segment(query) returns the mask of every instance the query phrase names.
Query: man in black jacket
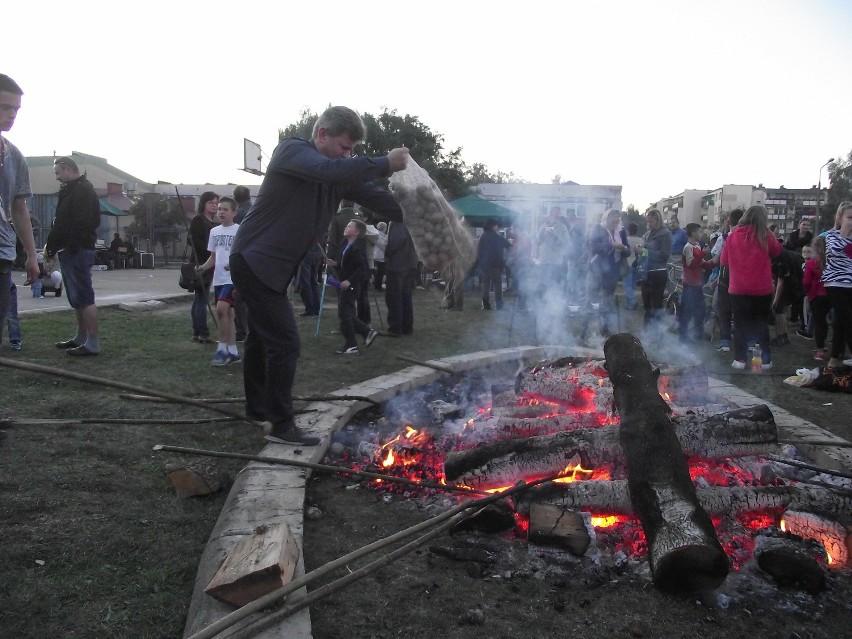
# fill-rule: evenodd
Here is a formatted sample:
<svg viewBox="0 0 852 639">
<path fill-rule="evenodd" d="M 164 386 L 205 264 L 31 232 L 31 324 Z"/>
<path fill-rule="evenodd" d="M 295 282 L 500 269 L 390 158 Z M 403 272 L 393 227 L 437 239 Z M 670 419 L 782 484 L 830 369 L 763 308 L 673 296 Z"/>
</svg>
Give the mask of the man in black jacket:
<svg viewBox="0 0 852 639">
<path fill-rule="evenodd" d="M 392 336 L 409 335 L 413 333 L 414 316 L 413 311 L 412 291 L 417 273 L 418 257 L 410 234 L 403 221 L 390 222 L 388 229 L 388 236 L 385 255 L 386 289 L 385 299 L 388 311 L 388 334 Z"/>
<path fill-rule="evenodd" d="M 374 185 L 371 181 L 405 168 L 408 160 L 408 149 L 394 148 L 386 157 L 350 157 L 356 143 L 364 138 L 366 130 L 358 114 L 347 107 L 328 108 L 317 120 L 310 140 L 287 138 L 274 151 L 255 202 L 239 229 L 232 247 L 230 261 L 233 282 L 246 303 L 249 329 L 244 348 L 244 383 L 246 398 L 246 413 L 250 418 L 271 423 L 270 441 L 315 446 L 320 439 L 302 433 L 295 423 L 292 402 L 292 388 L 300 351 L 299 334 L 292 307 L 287 297 L 287 287 L 304 255 L 324 235 L 340 200 L 349 199 L 367 206 L 382 218 L 402 220 L 401 210 L 390 193 Z"/>
<path fill-rule="evenodd" d="M 511 246 L 507 239 L 497 233 L 498 223 L 496 219 L 489 219 L 485 225 L 483 235 L 479 238 L 476 263 L 481 279 L 481 286 L 482 308 L 486 310 L 491 310 L 490 297 L 490 292 L 493 288 L 496 310 L 503 310 L 503 294 L 502 287 L 505 264 L 505 253 Z"/>
<path fill-rule="evenodd" d="M 100 204 L 92 184 L 80 171 L 75 161 L 69 157 L 59 157 L 54 160 L 54 171 L 57 179 L 61 184 L 55 217 L 45 250 L 45 261 L 58 254 L 67 298 L 76 315 L 77 331 L 73 338 L 55 343 L 57 347 L 65 349 L 67 354 L 73 356 L 91 356 L 99 354 L 98 327 L 98 316 L 91 276 L 91 271 L 95 257 L 95 244 L 100 223 Z"/>
</svg>

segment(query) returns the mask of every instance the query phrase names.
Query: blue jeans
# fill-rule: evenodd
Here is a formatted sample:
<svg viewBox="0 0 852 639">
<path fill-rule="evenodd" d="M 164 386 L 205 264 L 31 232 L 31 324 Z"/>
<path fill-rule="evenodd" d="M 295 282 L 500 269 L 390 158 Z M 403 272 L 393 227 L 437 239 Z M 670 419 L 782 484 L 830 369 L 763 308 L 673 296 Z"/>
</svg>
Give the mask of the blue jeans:
<svg viewBox="0 0 852 639">
<path fill-rule="evenodd" d="M 706 310 L 703 291 L 702 287 L 693 285 L 684 285 L 678 317 L 680 329 L 680 334 L 681 338 L 686 338 L 688 333 L 690 321 L 693 323 L 694 336 L 698 339 L 703 338 L 704 332 L 703 324 Z"/>
<path fill-rule="evenodd" d="M 13 280 L 11 283 L 9 301 L 6 319 L 8 330 L 8 335 L 10 344 L 21 344 L 21 335 L 20 324 L 18 316 L 18 310 L 17 287 Z"/>
<path fill-rule="evenodd" d="M 199 287 L 195 289 L 191 310 L 191 315 L 193 336 L 208 338 L 210 334 L 207 321 L 207 315 L 208 292 Z"/>
<path fill-rule="evenodd" d="M 629 268 L 626 276 L 622 280 L 627 305 L 631 307 L 635 305 L 635 295 L 634 272 L 634 268 Z"/>
<path fill-rule="evenodd" d="M 58 253 L 59 257 L 66 296 L 71 307 L 75 309 L 82 309 L 95 304 L 95 296 L 92 284 L 91 270 L 95 260 L 95 251 L 86 249 L 73 252 L 65 250 Z"/>
<path fill-rule="evenodd" d="M 300 351 L 300 338 L 292 306 L 285 291 L 278 292 L 268 287 L 258 279 L 241 255 L 232 253 L 230 261 L 232 279 L 246 305 L 248 330 L 244 347 L 243 359 L 244 383 L 246 402 L 246 415 L 255 420 L 268 420 L 274 424 L 273 433 L 280 433 L 295 425 L 292 401 L 292 388 Z"/>
</svg>

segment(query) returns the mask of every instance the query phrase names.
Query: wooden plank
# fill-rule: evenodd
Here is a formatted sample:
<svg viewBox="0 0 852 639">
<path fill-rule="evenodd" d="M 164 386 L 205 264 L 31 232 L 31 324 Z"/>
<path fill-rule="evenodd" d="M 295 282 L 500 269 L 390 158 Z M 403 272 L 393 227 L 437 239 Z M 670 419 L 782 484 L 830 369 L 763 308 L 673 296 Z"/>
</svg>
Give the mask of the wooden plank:
<svg viewBox="0 0 852 639">
<path fill-rule="evenodd" d="M 240 607 L 288 583 L 292 580 L 300 554 L 300 549 L 287 524 L 283 522 L 275 524 L 258 526 L 253 533 L 240 541 L 226 558 L 206 588 L 204 592 L 221 601 Z"/>
<path fill-rule="evenodd" d="M 551 505 L 536 503 L 531 506 L 530 511 L 529 532 L 528 536 L 531 542 L 558 546 L 566 549 L 576 556 L 582 556 L 590 545 L 591 537 L 586 527 L 583 515 L 579 512 L 566 510 Z"/>
</svg>

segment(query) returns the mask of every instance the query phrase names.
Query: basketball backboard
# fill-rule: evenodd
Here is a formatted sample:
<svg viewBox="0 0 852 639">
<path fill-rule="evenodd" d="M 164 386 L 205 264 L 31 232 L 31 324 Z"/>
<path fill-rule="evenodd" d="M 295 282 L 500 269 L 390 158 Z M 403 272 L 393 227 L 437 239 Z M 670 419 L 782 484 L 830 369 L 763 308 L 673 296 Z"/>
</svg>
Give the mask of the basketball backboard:
<svg viewBox="0 0 852 639">
<path fill-rule="evenodd" d="M 243 170 L 252 174 L 261 176 L 265 174 L 261 169 L 261 164 L 262 154 L 260 145 L 256 143 L 244 138 L 244 165 Z"/>
</svg>

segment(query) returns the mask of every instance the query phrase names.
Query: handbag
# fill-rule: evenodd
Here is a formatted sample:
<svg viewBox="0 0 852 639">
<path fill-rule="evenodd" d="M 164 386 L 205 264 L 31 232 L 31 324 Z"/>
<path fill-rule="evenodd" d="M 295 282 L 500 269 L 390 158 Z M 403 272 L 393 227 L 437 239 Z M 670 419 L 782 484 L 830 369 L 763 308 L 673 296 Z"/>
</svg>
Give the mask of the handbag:
<svg viewBox="0 0 852 639">
<path fill-rule="evenodd" d="M 189 291 L 194 292 L 197 285 L 198 275 L 195 270 L 195 265 L 191 262 L 187 260 L 188 247 L 186 247 L 180 269 L 179 281 L 178 283 L 180 287 Z"/>
<path fill-rule="evenodd" d="M 649 256 L 647 250 L 643 250 L 636 258 L 633 265 L 634 271 L 634 282 L 637 283 L 644 282 L 648 276 Z"/>
</svg>

